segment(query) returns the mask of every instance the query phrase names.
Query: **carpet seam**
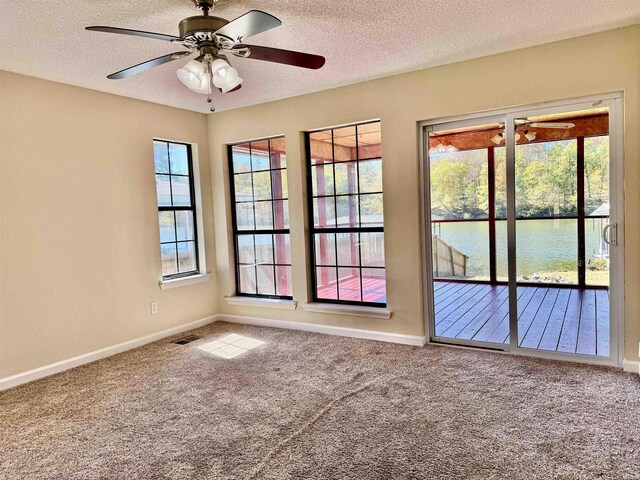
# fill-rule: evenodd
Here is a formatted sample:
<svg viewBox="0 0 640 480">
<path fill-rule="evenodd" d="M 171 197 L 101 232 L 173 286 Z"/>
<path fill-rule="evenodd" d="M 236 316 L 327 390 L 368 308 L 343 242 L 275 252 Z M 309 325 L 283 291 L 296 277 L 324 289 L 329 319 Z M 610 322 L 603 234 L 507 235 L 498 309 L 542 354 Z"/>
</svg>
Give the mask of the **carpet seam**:
<svg viewBox="0 0 640 480">
<path fill-rule="evenodd" d="M 267 466 L 271 459 L 281 451 L 292 441 L 297 437 L 304 433 L 312 427 L 339 402 L 357 394 L 369 388 L 383 377 L 379 377 L 356 389 L 344 394 L 328 403 L 316 414 L 299 429 L 281 442 L 268 452 L 249 475 L 246 480 L 255 479 L 258 474 Z"/>
</svg>

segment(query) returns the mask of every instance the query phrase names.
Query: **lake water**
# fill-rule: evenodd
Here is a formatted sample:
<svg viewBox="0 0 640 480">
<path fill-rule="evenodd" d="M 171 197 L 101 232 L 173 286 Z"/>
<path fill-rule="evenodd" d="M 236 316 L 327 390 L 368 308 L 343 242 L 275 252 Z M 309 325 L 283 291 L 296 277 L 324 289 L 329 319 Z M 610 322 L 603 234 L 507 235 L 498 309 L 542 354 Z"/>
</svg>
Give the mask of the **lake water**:
<svg viewBox="0 0 640 480">
<path fill-rule="evenodd" d="M 543 220 L 517 220 L 517 276 L 530 275 L 540 272 L 577 272 L 577 219 L 547 219 Z M 457 222 L 434 224 L 434 233 L 439 235 L 444 241 L 469 257 L 467 275 L 471 277 L 489 277 L 489 237 L 488 222 Z M 497 259 L 497 273 L 499 278 L 507 280 L 507 221 L 496 221 Z M 607 223 L 607 219 L 587 219 L 585 223 L 586 239 L 586 253 L 587 261 L 600 251 L 600 231 Z"/>
</svg>

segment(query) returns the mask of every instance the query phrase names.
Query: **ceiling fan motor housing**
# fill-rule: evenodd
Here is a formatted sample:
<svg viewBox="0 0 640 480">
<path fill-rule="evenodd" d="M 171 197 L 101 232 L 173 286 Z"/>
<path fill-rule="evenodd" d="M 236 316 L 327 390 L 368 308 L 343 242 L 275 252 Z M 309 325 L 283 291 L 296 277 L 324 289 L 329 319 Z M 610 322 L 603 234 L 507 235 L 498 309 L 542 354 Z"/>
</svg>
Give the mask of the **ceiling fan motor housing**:
<svg viewBox="0 0 640 480">
<path fill-rule="evenodd" d="M 202 15 L 200 16 L 194 16 L 183 19 L 179 24 L 179 33 L 182 38 L 187 39 L 191 39 L 197 42 L 208 41 L 215 41 L 216 36 L 215 32 L 229 23 L 229 21 L 223 18 L 214 16 Z"/>
</svg>

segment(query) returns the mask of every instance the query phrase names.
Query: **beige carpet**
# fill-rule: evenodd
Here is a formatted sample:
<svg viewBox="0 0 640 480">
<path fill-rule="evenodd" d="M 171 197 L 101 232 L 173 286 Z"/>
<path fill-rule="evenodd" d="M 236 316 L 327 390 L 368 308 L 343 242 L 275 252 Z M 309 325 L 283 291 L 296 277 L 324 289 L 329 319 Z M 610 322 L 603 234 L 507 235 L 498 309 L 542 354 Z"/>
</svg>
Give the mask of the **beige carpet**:
<svg viewBox="0 0 640 480">
<path fill-rule="evenodd" d="M 0 394 L 0 479 L 415 479 L 640 479 L 640 380 L 637 376 L 610 369 L 442 347 L 419 348 L 305 333 L 219 323 L 194 331 L 204 338 L 184 346 L 166 340 L 15 389 Z M 243 338 L 234 346 L 210 342 L 233 333 L 265 342 L 258 346 Z"/>
</svg>

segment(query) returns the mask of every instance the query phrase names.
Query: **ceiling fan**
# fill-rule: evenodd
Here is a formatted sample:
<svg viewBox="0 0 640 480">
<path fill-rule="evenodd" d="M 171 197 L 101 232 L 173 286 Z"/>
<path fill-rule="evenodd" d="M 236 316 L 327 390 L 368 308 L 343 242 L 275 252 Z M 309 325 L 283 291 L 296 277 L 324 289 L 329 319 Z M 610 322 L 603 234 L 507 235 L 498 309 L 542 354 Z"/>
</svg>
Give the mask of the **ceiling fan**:
<svg viewBox="0 0 640 480">
<path fill-rule="evenodd" d="M 535 122 L 525 119 L 516 119 L 514 124 L 518 127 L 544 128 L 555 129 L 570 129 L 576 126 L 575 124 L 570 122 Z"/>
<path fill-rule="evenodd" d="M 325 63 L 325 58 L 317 55 L 281 49 L 245 44 L 244 39 L 279 26 L 283 23 L 277 18 L 263 11 L 252 10 L 231 21 L 209 14 L 219 0 L 194 0 L 195 5 L 202 10 L 202 15 L 185 18 L 179 24 L 179 36 L 106 26 L 88 26 L 87 30 L 136 36 L 157 39 L 181 45 L 187 50 L 171 53 L 130 67 L 108 75 L 108 79 L 120 79 L 132 76 L 166 63 L 197 53 L 199 55 L 177 71 L 177 76 L 182 83 L 194 92 L 207 95 L 207 101 L 212 104 L 211 93 L 216 88 L 222 93 L 234 92 L 240 88 L 243 81 L 236 69 L 232 67 L 224 53 L 228 53 L 237 57 L 253 59 L 311 69 L 320 69 Z M 210 111 L 215 111 L 212 105 Z"/>
<path fill-rule="evenodd" d="M 575 124 L 570 122 L 535 122 L 525 119 L 515 119 L 514 122 L 516 127 L 515 132 L 515 140 L 518 141 L 524 136 L 529 141 L 535 140 L 536 136 L 536 132 L 528 129 L 533 128 L 562 129 L 570 129 L 575 127 Z M 490 140 L 498 145 L 505 140 L 505 132 L 504 130 L 505 126 L 502 122 L 498 128 L 503 130 L 502 133 L 497 134 Z"/>
</svg>

